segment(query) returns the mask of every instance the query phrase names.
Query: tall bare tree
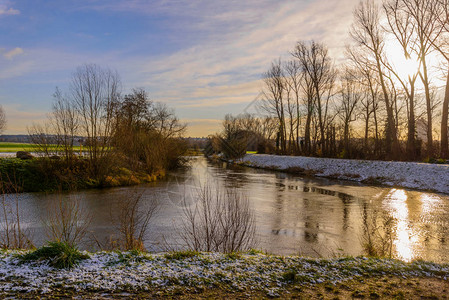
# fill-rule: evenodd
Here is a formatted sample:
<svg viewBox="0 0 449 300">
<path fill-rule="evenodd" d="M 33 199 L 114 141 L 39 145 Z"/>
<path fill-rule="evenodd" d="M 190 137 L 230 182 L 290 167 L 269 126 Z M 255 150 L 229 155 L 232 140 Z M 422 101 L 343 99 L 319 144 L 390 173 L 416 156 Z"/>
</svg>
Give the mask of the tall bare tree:
<svg viewBox="0 0 449 300">
<path fill-rule="evenodd" d="M 350 123 L 356 121 L 356 116 L 355 112 L 357 107 L 363 98 L 364 94 L 362 89 L 362 85 L 360 84 L 356 70 L 353 70 L 347 67 L 342 74 L 340 79 L 341 83 L 340 93 L 341 99 L 340 106 L 338 110 L 340 118 L 342 119 L 344 131 L 343 135 L 345 155 L 347 157 L 351 157 L 349 141 L 350 141 Z"/>
<path fill-rule="evenodd" d="M 354 12 L 354 23 L 351 28 L 350 35 L 357 44 L 368 52 L 375 68 L 380 85 L 382 89 L 384 99 L 387 112 L 387 126 L 386 131 L 387 153 L 391 153 L 391 158 L 396 159 L 400 159 L 400 148 L 394 115 L 394 105 L 391 98 L 390 93 L 385 75 L 385 69 L 384 65 L 385 61 L 385 44 L 384 33 L 381 27 L 380 20 L 380 12 L 378 7 L 373 0 L 362 0 Z"/>
<path fill-rule="evenodd" d="M 411 51 L 415 52 L 418 57 L 421 67 L 419 74 L 424 87 L 426 103 L 427 121 L 427 155 L 433 156 L 433 128 L 432 111 L 433 113 L 432 100 L 431 81 L 429 75 L 428 55 L 433 50 L 432 46 L 439 37 L 440 30 L 438 26 L 437 18 L 433 16 L 438 6 L 438 1 L 418 0 L 394 0 L 386 7 L 390 7 L 387 11 L 392 12 L 395 16 L 396 25 L 391 26 L 397 34 L 396 35 L 404 46 L 406 55 Z M 399 26 L 396 24 L 403 24 Z"/>
<path fill-rule="evenodd" d="M 286 146 L 287 136 L 285 116 L 285 101 L 284 97 L 285 87 L 284 85 L 285 83 L 281 60 L 273 62 L 269 70 L 264 74 L 263 79 L 265 84 L 265 88 L 263 94 L 265 99 L 265 103 L 264 108 L 270 113 L 274 115 L 278 118 L 279 122 L 279 127 L 278 136 L 280 149 L 281 153 L 286 153 Z"/>
<path fill-rule="evenodd" d="M 361 113 L 365 122 L 365 127 L 364 142 L 365 152 L 369 151 L 368 141 L 369 139 L 370 123 L 371 115 L 373 116 L 374 132 L 374 151 L 375 155 L 379 155 L 380 149 L 378 121 L 378 114 L 380 98 L 379 95 L 379 85 L 376 79 L 376 72 L 375 65 L 368 59 L 363 51 L 359 51 L 355 48 L 347 47 L 346 54 L 355 69 L 357 69 L 362 79 L 361 83 L 365 86 L 366 92 L 369 96 L 364 97 L 361 102 L 362 109 Z"/>
<path fill-rule="evenodd" d="M 433 6 L 432 16 L 437 22 L 438 29 L 433 34 L 439 35 L 438 39 L 431 37 L 430 40 L 435 50 L 446 60 L 447 68 L 449 69 L 449 0 L 436 0 L 437 5 Z M 444 158 L 449 158 L 448 133 L 449 96 L 449 71 L 447 69 L 446 80 L 445 93 L 442 107 L 441 130 L 441 150 L 440 155 Z"/>
<path fill-rule="evenodd" d="M 328 154 L 329 146 L 326 140 L 327 131 L 329 123 L 329 114 L 330 104 L 334 91 L 334 85 L 337 74 L 332 64 L 332 62 L 328 54 L 328 50 L 324 44 L 313 41 L 309 43 L 305 42 L 298 42 L 292 54 L 299 62 L 304 77 L 306 90 L 311 94 L 307 97 L 311 97 L 314 105 L 312 109 L 316 109 L 317 118 L 320 140 L 320 146 L 323 154 Z"/>
<path fill-rule="evenodd" d="M 120 80 L 117 73 L 109 69 L 104 69 L 97 65 L 93 64 L 88 64 L 78 68 L 72 77 L 70 88 L 70 96 L 80 117 L 80 125 L 81 133 L 88 138 L 87 148 L 93 175 L 98 175 L 101 169 L 102 158 L 107 154 L 111 144 L 111 139 L 114 127 L 114 108 L 120 97 Z"/>
<path fill-rule="evenodd" d="M 75 138 L 79 127 L 79 118 L 74 106 L 74 103 L 62 95 L 61 91 L 57 88 L 53 96 L 54 100 L 51 113 L 49 117 L 52 126 L 52 130 L 55 135 L 56 141 L 58 148 L 62 153 L 67 163 L 71 165 L 74 155 L 73 147 L 75 142 Z"/>
<path fill-rule="evenodd" d="M 303 76 L 299 62 L 296 60 L 290 60 L 285 66 L 285 72 L 287 76 L 286 81 L 286 85 L 289 90 L 289 96 L 293 99 L 289 100 L 289 105 L 292 109 L 289 110 L 290 114 L 290 132 L 291 140 L 295 140 L 294 147 L 297 154 L 300 150 L 300 130 L 301 112 L 300 108 L 301 92 L 301 83 Z"/>
<path fill-rule="evenodd" d="M 406 10 L 406 6 L 403 5 L 402 0 L 392 0 L 394 1 L 385 2 L 383 6 L 388 20 L 388 31 L 394 35 L 398 43 L 402 48 L 405 60 L 411 60 L 411 52 L 417 52 L 414 48 L 415 43 L 413 40 L 416 33 L 417 27 L 411 15 Z M 416 88 L 415 90 L 416 83 L 420 70 L 422 60 L 418 58 L 419 62 L 417 69 L 409 74 L 401 74 L 394 67 L 387 63 L 386 66 L 399 82 L 406 96 L 407 112 L 407 138 L 406 151 L 408 159 L 412 160 L 416 159 L 417 152 L 416 145 L 416 119 L 415 115 L 416 105 Z"/>
</svg>

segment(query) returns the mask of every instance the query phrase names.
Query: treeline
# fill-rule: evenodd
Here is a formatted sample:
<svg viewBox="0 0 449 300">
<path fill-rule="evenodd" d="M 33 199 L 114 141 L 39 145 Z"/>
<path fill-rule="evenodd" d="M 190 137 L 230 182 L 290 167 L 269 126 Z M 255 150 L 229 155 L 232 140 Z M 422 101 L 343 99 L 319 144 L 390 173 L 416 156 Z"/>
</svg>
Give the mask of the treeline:
<svg viewBox="0 0 449 300">
<path fill-rule="evenodd" d="M 449 76 L 448 72 L 449 52 L 449 0 L 386 0 L 380 5 L 371 0 L 362 0 L 354 11 L 354 22 L 350 29 L 352 44 L 345 49 L 346 60 L 338 65 L 331 57 L 325 43 L 299 41 L 291 51 L 288 60 L 275 60 L 263 75 L 263 99 L 260 105 L 267 113 L 268 117 L 244 115 L 226 117 L 220 139 L 229 148 L 237 148 L 246 142 L 243 136 L 251 137 L 254 142 L 254 136 L 265 138 L 265 150 L 283 154 L 354 158 L 408 160 L 440 157 L 449 158 L 448 137 Z M 261 127 L 257 125 L 257 130 L 253 130 L 253 122 L 264 123 L 268 118 L 272 122 L 269 133 L 260 134 Z M 447 82 L 445 91 L 436 86 L 437 72 L 442 73 Z M 441 65 L 436 66 L 431 64 L 432 57 L 437 57 Z M 396 61 L 398 57 L 392 54 L 391 47 L 398 51 L 401 64 Z"/>
<path fill-rule="evenodd" d="M 34 125 L 28 129 L 32 141 L 36 146 L 36 150 L 41 159 L 37 160 L 38 168 L 44 176 L 40 180 L 47 178 L 53 182 L 60 182 L 65 188 L 80 187 L 79 181 L 86 182 L 96 186 L 110 186 L 139 183 L 141 178 L 151 181 L 154 177 L 163 175 L 167 169 L 175 168 L 182 163 L 182 156 L 187 149 L 186 143 L 180 138 L 186 127 L 167 106 L 161 103 L 155 103 L 149 99 L 146 91 L 142 89 L 134 89 L 131 94 L 122 95 L 120 78 L 116 72 L 93 64 L 81 66 L 73 73 L 69 88 L 65 93 L 56 88 L 52 109 L 48 116 L 48 121 L 42 125 Z M 18 170 L 9 170 L 7 181 L 13 181 L 12 173 Z M 17 180 L 23 182 L 23 177 Z"/>
</svg>

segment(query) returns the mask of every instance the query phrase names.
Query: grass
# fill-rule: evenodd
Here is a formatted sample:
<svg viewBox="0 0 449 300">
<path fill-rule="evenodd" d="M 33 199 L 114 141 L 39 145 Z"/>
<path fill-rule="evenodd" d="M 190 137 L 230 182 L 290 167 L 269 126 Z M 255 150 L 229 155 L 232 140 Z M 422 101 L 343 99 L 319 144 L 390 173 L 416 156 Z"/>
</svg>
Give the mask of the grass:
<svg viewBox="0 0 449 300">
<path fill-rule="evenodd" d="M 35 144 L 27 143 L 16 143 L 4 142 L 0 142 L 0 152 L 7 153 L 13 153 L 19 151 L 33 152 L 37 150 L 37 146 Z M 74 151 L 78 151 L 80 150 L 80 146 L 74 146 L 73 149 Z M 56 149 L 56 145 L 53 145 L 49 147 L 52 149 Z"/>
<path fill-rule="evenodd" d="M 48 261 L 50 266 L 61 269 L 70 269 L 77 265 L 80 261 L 89 258 L 89 256 L 80 252 L 76 247 L 71 246 L 67 243 L 61 242 L 49 242 L 48 244 L 39 248 L 34 251 L 30 252 L 19 257 L 22 262 L 31 262 Z"/>
<path fill-rule="evenodd" d="M 200 254 L 199 252 L 190 250 L 186 250 L 184 251 L 180 251 L 167 253 L 164 255 L 166 259 L 173 260 L 180 260 L 194 257 Z"/>
<path fill-rule="evenodd" d="M 0 142 L 0 152 L 11 152 L 24 151 L 31 152 L 35 150 L 36 148 L 34 144 L 22 143 L 16 143 Z"/>
<path fill-rule="evenodd" d="M 183 251 L 150 255 L 134 250 L 125 252 L 106 252 L 92 253 L 92 258 L 78 268 L 66 271 L 52 270 L 41 272 L 39 268 L 17 268 L 15 261 L 7 258 L 15 252 L 0 253 L 5 269 L 9 276 L 6 282 L 0 283 L 0 298 L 33 298 L 40 293 L 45 297 L 49 295 L 65 298 L 123 298 L 124 291 L 127 299 L 157 298 L 198 299 L 212 299 L 245 298 L 266 299 L 271 297 L 307 299 L 348 299 L 353 298 L 376 299 L 445 299 L 449 291 L 447 280 L 449 273 L 449 265 L 418 261 L 407 263 L 397 260 L 360 257 L 346 257 L 330 259 L 312 259 L 295 256 L 257 255 L 259 251 L 251 250 L 245 253 L 239 253 L 239 260 L 229 259 L 230 254 Z M 23 262 L 56 262 L 58 258 L 64 257 L 63 261 L 53 265 L 58 268 L 69 268 L 76 265 L 75 255 L 86 255 L 62 243 L 53 243 L 24 255 Z M 32 288 L 21 294 L 21 287 L 31 283 Z M 38 288 L 42 284 L 46 287 L 44 293 Z M 59 274 L 65 274 L 61 281 Z M 25 269 L 27 274 L 21 277 Z M 202 263 L 207 258 L 208 264 Z"/>
</svg>

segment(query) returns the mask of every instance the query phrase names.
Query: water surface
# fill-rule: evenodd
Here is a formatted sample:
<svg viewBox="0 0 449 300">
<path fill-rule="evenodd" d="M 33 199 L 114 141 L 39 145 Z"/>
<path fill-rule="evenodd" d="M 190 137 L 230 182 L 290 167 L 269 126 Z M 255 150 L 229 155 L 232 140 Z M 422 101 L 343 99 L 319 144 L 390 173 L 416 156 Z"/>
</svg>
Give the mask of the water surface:
<svg viewBox="0 0 449 300">
<path fill-rule="evenodd" d="M 51 214 L 51 209 L 61 198 L 65 201 L 79 201 L 85 210 L 92 218 L 89 228 L 89 242 L 85 242 L 82 247 L 92 249 L 97 247 L 95 241 L 107 241 L 117 230 L 117 212 L 120 200 L 134 193 L 143 193 L 142 207 L 149 207 L 155 202 L 159 203 L 159 207 L 151 222 L 145 245 L 151 252 L 183 247 L 183 241 L 179 237 L 184 205 L 195 201 L 198 187 L 210 183 L 219 189 L 232 188 L 244 193 L 248 197 L 256 218 L 257 242 L 256 248 L 278 254 L 299 254 L 316 257 L 327 257 L 335 255 L 358 255 L 362 253 L 367 229 L 379 229 L 380 236 L 386 237 L 382 227 L 387 219 L 394 232 L 393 238 L 387 241 L 392 243 L 393 255 L 403 260 L 422 259 L 449 263 L 449 248 L 447 240 L 449 229 L 449 199 L 447 195 L 393 188 L 368 186 L 350 182 L 294 176 L 288 174 L 207 162 L 203 157 L 192 158 L 190 168 L 173 173 L 165 180 L 149 185 L 98 190 L 91 190 L 62 195 L 35 193 L 6 196 L 8 204 L 18 197 L 23 226 L 32 233 L 33 241 L 40 246 L 47 238 L 44 224 Z"/>
</svg>

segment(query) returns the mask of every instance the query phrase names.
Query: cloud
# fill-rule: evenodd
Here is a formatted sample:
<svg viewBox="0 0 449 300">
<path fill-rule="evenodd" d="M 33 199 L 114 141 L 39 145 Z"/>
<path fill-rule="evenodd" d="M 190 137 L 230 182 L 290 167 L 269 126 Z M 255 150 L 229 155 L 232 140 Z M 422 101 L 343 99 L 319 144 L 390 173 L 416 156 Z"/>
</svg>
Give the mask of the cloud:
<svg viewBox="0 0 449 300">
<path fill-rule="evenodd" d="M 77 9 L 94 10 L 99 13 L 109 12 L 142 15 L 146 17 L 156 16 L 158 21 L 170 28 L 168 39 L 179 40 L 176 47 L 165 53 L 151 54 L 150 50 L 128 57 L 126 49 L 116 49 L 101 53 L 82 51 L 70 53 L 64 48 L 26 49 L 26 54 L 16 61 L 0 61 L 0 78 L 31 74 L 65 72 L 68 78 L 77 65 L 91 62 L 117 69 L 128 90 L 134 87 L 145 87 L 153 100 L 165 102 L 176 108 L 180 115 L 192 117 L 200 117 L 201 107 L 217 111 L 211 118 L 228 113 L 239 114 L 243 107 L 257 96 L 263 85 L 260 79 L 273 60 L 281 57 L 286 60 L 297 41 L 314 39 L 327 44 L 333 57 L 341 59 L 345 43 L 347 42 L 349 26 L 352 21 L 352 11 L 359 0 L 341 0 L 337 1 L 319 0 L 278 1 L 266 0 L 193 1 L 189 0 L 159 0 L 151 1 L 137 0 L 119 1 L 94 0 L 78 4 Z M 199 121 L 195 119 L 190 126 L 189 132 L 195 132 L 199 135 L 207 135 L 207 131 L 219 127 L 219 120 Z"/>
<path fill-rule="evenodd" d="M 11 59 L 16 56 L 22 54 L 24 52 L 22 48 L 17 47 L 3 54 L 4 57 L 10 60 Z"/>
<path fill-rule="evenodd" d="M 0 7 L 0 15 L 16 15 L 20 14 L 20 11 L 12 8 L 7 9 L 3 8 Z"/>
<path fill-rule="evenodd" d="M 5 15 L 16 15 L 20 14 L 20 11 L 11 7 L 10 6 L 10 1 L 6 1 L 2 0 L 4 1 L 0 1 L 0 16 Z"/>
<path fill-rule="evenodd" d="M 213 28 L 215 33 L 190 47 L 162 56 L 144 58 L 137 73 L 140 79 L 140 85 L 160 88 L 161 92 L 158 97 L 185 102 L 189 97 L 216 98 L 218 90 L 227 90 L 228 96 L 241 95 L 240 86 L 261 78 L 263 73 L 269 66 L 271 61 L 281 56 L 288 59 L 288 53 L 298 40 L 316 39 L 327 43 L 335 56 L 340 56 L 347 37 L 347 32 L 352 19 L 352 10 L 358 0 L 326 1 L 320 0 L 315 2 L 305 1 L 275 3 L 262 1 L 260 5 L 253 4 L 254 10 L 249 9 L 249 4 L 227 6 L 227 11 L 218 7 L 215 12 L 209 7 L 192 14 L 201 16 L 196 24 L 189 26 Z M 253 86 L 247 89 L 247 93 L 253 93 L 255 97 L 259 90 Z M 235 23 L 231 28 L 222 28 L 222 22 Z M 134 6 L 143 5 L 140 1 L 133 1 Z M 186 11 L 192 9 L 191 5 L 186 5 Z M 173 13 L 180 14 L 179 8 Z M 146 11 L 144 6 L 139 10 Z M 233 30 L 235 25 L 239 30 Z"/>
</svg>

